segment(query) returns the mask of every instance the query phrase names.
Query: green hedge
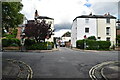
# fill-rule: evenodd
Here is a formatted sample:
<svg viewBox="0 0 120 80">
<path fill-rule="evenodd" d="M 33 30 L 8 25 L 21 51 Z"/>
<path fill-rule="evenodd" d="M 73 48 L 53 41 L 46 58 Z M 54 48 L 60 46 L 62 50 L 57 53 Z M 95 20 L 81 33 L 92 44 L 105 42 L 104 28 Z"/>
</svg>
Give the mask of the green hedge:
<svg viewBox="0 0 120 80">
<path fill-rule="evenodd" d="M 54 48 L 54 43 L 52 42 L 42 42 L 36 43 L 35 40 L 30 39 L 26 39 L 25 42 L 25 46 L 27 50 L 43 50 L 50 49 Z"/>
<path fill-rule="evenodd" d="M 2 37 L 11 38 L 16 38 L 18 30 L 16 29 L 14 29 L 11 34 L 6 34 L 5 32 L 2 36 Z"/>
<path fill-rule="evenodd" d="M 14 46 L 21 46 L 20 41 L 19 39 L 13 38 L 5 38 L 3 39 L 2 40 L 2 45 L 3 47 Z"/>
<path fill-rule="evenodd" d="M 76 41 L 76 47 L 80 49 L 84 49 L 84 43 L 86 43 L 86 49 L 91 50 L 109 50 L 109 49 L 111 45 L 112 44 L 108 41 L 100 41 L 90 40 L 86 39 L 88 40 L 80 40 Z"/>
<path fill-rule="evenodd" d="M 36 43 L 34 44 L 30 45 L 32 46 L 26 46 L 26 49 L 29 50 L 46 50 L 47 48 L 47 44 L 45 43 Z"/>
<path fill-rule="evenodd" d="M 92 40 L 86 40 L 86 45 L 87 45 L 86 49 L 91 50 L 98 50 L 99 47 L 97 46 L 99 45 L 98 41 Z"/>
<path fill-rule="evenodd" d="M 25 39 L 25 46 L 32 46 L 30 45 L 35 44 L 35 40 L 31 39 Z"/>
<path fill-rule="evenodd" d="M 80 49 L 84 49 L 84 40 L 77 40 L 76 43 L 76 47 Z"/>
<path fill-rule="evenodd" d="M 99 50 L 109 50 L 109 49 L 111 45 L 110 41 L 98 41 L 99 45 Z"/>
</svg>

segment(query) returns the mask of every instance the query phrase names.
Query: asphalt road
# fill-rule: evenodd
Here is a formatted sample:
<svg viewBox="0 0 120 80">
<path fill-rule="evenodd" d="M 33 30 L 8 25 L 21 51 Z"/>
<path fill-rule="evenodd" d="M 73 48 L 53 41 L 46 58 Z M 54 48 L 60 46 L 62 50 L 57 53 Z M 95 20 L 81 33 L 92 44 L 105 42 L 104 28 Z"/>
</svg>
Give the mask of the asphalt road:
<svg viewBox="0 0 120 80">
<path fill-rule="evenodd" d="M 50 52 L 46 53 L 41 53 L 25 52 L 3 52 L 2 55 L 2 59 L 11 59 L 20 60 L 28 64 L 32 68 L 33 72 L 33 78 L 89 78 L 89 71 L 91 68 L 97 64 L 107 61 L 118 61 L 118 52 L 116 51 L 101 51 L 97 52 L 91 51 L 77 51 L 62 47 L 62 48 L 59 49 L 59 51 Z"/>
</svg>

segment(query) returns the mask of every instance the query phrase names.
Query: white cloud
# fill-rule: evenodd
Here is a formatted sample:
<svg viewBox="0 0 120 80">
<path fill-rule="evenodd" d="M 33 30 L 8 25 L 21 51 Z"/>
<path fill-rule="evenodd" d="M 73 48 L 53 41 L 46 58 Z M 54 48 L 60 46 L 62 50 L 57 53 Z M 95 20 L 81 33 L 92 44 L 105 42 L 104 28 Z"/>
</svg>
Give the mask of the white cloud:
<svg viewBox="0 0 120 80">
<path fill-rule="evenodd" d="M 25 14 L 28 19 L 34 19 L 34 15 L 35 9 L 37 9 L 39 13 L 40 16 L 46 16 L 51 17 L 55 19 L 55 24 L 66 22 L 72 22 L 72 21 L 75 17 L 80 15 L 84 13 L 88 14 L 89 13 L 91 12 L 90 9 L 83 5 L 86 3 L 86 0 L 23 0 L 22 2 L 24 5 L 22 12 L 23 13 Z"/>
<path fill-rule="evenodd" d="M 68 29 L 62 29 L 57 31 L 56 30 L 54 37 L 60 37 L 64 35 L 65 33 L 69 31 L 70 32 L 72 31 Z"/>
<path fill-rule="evenodd" d="M 22 2 L 24 6 L 22 11 L 21 12 L 26 16 L 28 20 L 33 19 L 34 19 L 34 14 L 36 9 L 37 9 L 40 16 L 47 16 L 53 18 L 54 18 L 55 25 L 56 24 L 62 24 L 62 25 L 65 23 L 69 23 L 71 24 L 74 18 L 83 14 L 89 14 L 91 12 L 94 14 L 100 14 L 104 15 L 102 14 L 109 12 L 113 15 L 117 17 L 118 13 L 118 9 L 117 2 L 120 0 L 88 0 L 88 3 L 87 0 L 22 0 Z M 91 4 L 91 7 L 90 8 L 84 5 L 85 4 L 87 3 Z M 63 26 L 63 27 L 61 26 L 59 26 L 55 28 L 59 28 L 60 27 L 60 29 L 65 27 Z M 71 27 L 70 25 L 69 27 Z"/>
</svg>

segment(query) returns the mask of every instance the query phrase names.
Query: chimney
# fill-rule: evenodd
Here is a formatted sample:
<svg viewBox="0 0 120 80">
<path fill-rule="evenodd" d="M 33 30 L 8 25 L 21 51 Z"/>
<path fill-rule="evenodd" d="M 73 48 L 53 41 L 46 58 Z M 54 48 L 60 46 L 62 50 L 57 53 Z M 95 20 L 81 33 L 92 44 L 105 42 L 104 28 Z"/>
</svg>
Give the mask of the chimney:
<svg viewBox="0 0 120 80">
<path fill-rule="evenodd" d="M 107 16 L 107 14 L 104 14 L 104 16 Z"/>
<path fill-rule="evenodd" d="M 92 12 L 88 15 L 92 16 Z"/>
<path fill-rule="evenodd" d="M 39 16 L 38 13 L 37 9 L 35 12 L 35 18 Z"/>
<path fill-rule="evenodd" d="M 107 15 L 110 15 L 109 11 Z"/>
</svg>

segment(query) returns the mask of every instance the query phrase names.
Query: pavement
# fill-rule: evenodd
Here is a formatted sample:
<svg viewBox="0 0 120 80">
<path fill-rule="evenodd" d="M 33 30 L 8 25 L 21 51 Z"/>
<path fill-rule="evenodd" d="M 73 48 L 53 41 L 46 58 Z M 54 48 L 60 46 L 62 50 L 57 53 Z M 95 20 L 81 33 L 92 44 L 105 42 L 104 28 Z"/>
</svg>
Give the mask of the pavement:
<svg viewBox="0 0 120 80">
<path fill-rule="evenodd" d="M 19 50 L 5 50 L 2 52 L 34 52 L 41 53 L 39 52 L 43 53 L 48 52 L 58 51 L 60 49 L 58 48 L 54 48 L 51 50 L 21 50 L 23 51 Z"/>
<path fill-rule="evenodd" d="M 102 73 L 106 79 L 111 80 L 118 80 L 119 79 L 120 80 L 120 62 L 118 63 L 110 64 L 106 66 L 102 69 Z"/>
<path fill-rule="evenodd" d="M 11 80 L 16 79 L 14 80 L 24 79 L 22 78 L 29 80 L 27 79 L 31 79 L 32 78 L 32 74 L 33 74 L 32 70 L 29 65 L 25 64 L 24 62 L 10 59 L 6 59 L 8 60 L 3 60 L 2 63 L 2 80 L 6 80 L 10 79 Z"/>
<path fill-rule="evenodd" d="M 78 62 L 82 60 L 82 58 L 80 56 L 84 57 L 85 54 L 85 57 L 88 57 L 88 59 L 86 59 L 90 61 L 89 58 L 90 58 L 90 56 L 89 57 L 87 55 L 89 55 L 89 54 L 91 55 L 91 54 L 94 54 L 94 55 L 92 55 L 94 59 L 95 57 L 94 55 L 102 55 L 102 60 L 105 55 L 103 56 L 103 54 L 106 54 L 106 53 L 103 53 L 103 54 L 96 54 L 96 53 L 91 53 L 91 54 L 86 52 L 85 53 L 81 53 L 80 56 L 78 57 L 79 54 L 78 54 L 78 51 L 76 52 L 76 51 L 73 51 L 74 53 L 69 53 L 69 51 L 72 51 L 73 50 L 67 49 L 67 48 L 64 48 L 63 49 L 61 48 L 61 49 L 59 49 L 59 52 L 56 53 L 54 52 L 54 53 L 51 52 L 48 55 L 46 51 L 43 51 L 43 52 L 46 52 L 45 54 L 41 54 L 38 56 L 38 53 L 34 54 L 31 53 L 29 55 L 32 55 L 32 57 L 28 57 L 28 54 L 25 54 L 23 55 L 23 53 L 21 53 L 19 54 L 19 57 L 20 55 L 23 55 L 23 56 L 21 56 L 22 59 L 20 59 L 24 61 L 23 57 L 27 57 L 27 58 L 25 58 L 25 61 L 28 58 L 29 60 L 28 62 L 32 62 L 32 61 L 29 61 L 32 60 L 34 56 L 36 57 L 34 59 L 33 61 L 36 61 L 36 65 L 34 64 L 35 66 L 38 66 L 38 63 L 41 63 L 39 68 L 42 68 L 42 67 L 47 67 L 46 65 L 49 65 L 48 67 L 51 67 L 51 71 L 52 71 L 57 74 L 57 72 L 54 71 L 55 69 L 56 68 L 56 70 L 60 71 L 58 69 L 60 69 L 61 70 L 61 67 L 62 69 L 66 69 L 65 71 L 68 71 L 67 68 L 70 68 L 70 65 L 66 66 L 67 61 L 65 57 L 67 57 L 68 55 L 69 61 L 71 61 L 71 58 L 75 58 L 73 60 L 75 60 L 78 57 L 78 59 L 81 59 Z M 12 60 L 11 59 L 10 60 L 8 59 L 7 60 L 5 59 L 2 61 L 2 77 L 4 78 L 2 80 L 6 80 L 6 78 L 28 78 L 28 77 L 30 78 L 32 78 L 32 75 L 33 75 L 34 71 L 38 70 L 38 69 L 33 70 L 33 72 L 32 72 L 32 69 L 34 69 L 34 67 L 30 68 L 31 67 L 23 62 L 18 61 L 19 59 L 15 58 L 15 56 L 13 56 L 14 60 Z M 120 64 L 116 64 L 115 62 L 114 64 L 110 64 L 104 67 L 102 71 L 102 73 L 105 77 L 110 80 L 114 78 L 116 78 L 115 80 L 117 80 L 118 77 L 118 75 L 120 73 L 119 70 L 120 69 Z M 59 58 L 58 56 L 60 56 L 60 60 L 59 60 L 59 63 L 57 62 L 57 57 Z M 55 63 L 56 62 L 57 65 L 55 65 L 55 67 L 52 65 L 53 63 L 52 62 L 54 62 Z M 61 66 L 60 64 L 63 64 L 63 62 L 65 63 L 63 68 L 63 65 Z M 46 76 L 50 76 L 49 72 L 48 74 L 46 74 Z M 74 65 L 75 63 L 74 61 L 71 62 Z M 81 67 L 83 66 L 83 69 L 85 66 L 81 64 Z M 46 69 L 46 73 L 49 70 L 45 68 Z M 38 60 L 38 63 L 37 63 L 37 58 L 39 58 Z M 53 51 L 56 51 L 56 49 L 53 50 Z M 55 59 L 55 62 L 52 60 Z M 88 63 L 87 64 L 89 65 L 89 62 L 87 61 Z M 26 66 L 29 66 L 29 67 L 26 68 Z M 79 70 L 82 71 L 82 68 Z M 80 67 L 80 66 L 78 66 L 76 65 L 77 67 Z M 71 75 L 75 75 L 71 73 Z M 109 56 L 110 54 L 106 55 Z M 48 61 L 51 61 L 51 63 L 49 62 Z M 36 51 L 36 52 L 39 52 L 39 51 Z M 13 55 L 13 54 L 10 54 L 10 55 Z M 42 57 L 44 55 L 44 58 Z M 76 58 L 75 55 L 77 55 Z M 7 57 L 10 58 L 10 56 Z M 39 61 L 42 60 L 42 62 Z M 86 63 L 85 60 L 84 63 Z M 33 65 L 33 62 L 31 66 Z M 56 67 L 58 65 L 59 67 Z M 71 72 L 71 69 L 69 73 Z M 66 53 L 67 51 L 68 53 Z M 64 56 L 62 54 L 64 54 Z M 47 56 L 45 56 L 46 54 Z M 71 57 L 71 55 L 73 56 Z M 41 59 L 39 57 L 41 57 Z M 98 57 L 96 57 L 98 59 Z M 84 60 L 85 58 L 83 58 Z M 96 60 L 94 60 L 92 62 Z M 45 71 L 44 69 L 43 71 Z M 38 71 L 36 73 L 38 73 Z M 29 74 L 29 76 L 27 74 Z M 37 55 L 37 56 L 34 55 Z M 42 56 L 39 56 L 42 55 Z M 113 56 L 113 55 L 110 55 Z M 107 57 L 110 58 L 110 57 Z M 55 55 L 57 55 L 55 56 Z M 65 62 L 64 61 L 65 60 Z M 47 61 L 45 62 L 45 61 Z M 78 63 L 76 62 L 76 63 Z M 31 72 L 29 73 L 29 72 Z M 87 74 L 85 73 L 85 74 Z M 79 76 L 79 74 L 78 75 Z M 57 50 L 58 50 L 58 49 Z M 52 50 L 51 50 L 52 51 Z M 68 50 L 69 50 L 69 51 Z M 31 52 L 31 51 L 30 51 Z M 33 52 L 34 52 L 34 51 Z M 27 55 L 27 56 L 26 55 Z M 73 55 L 74 55 L 74 56 Z M 82 55 L 83 55 L 83 56 Z M 62 57 L 61 56 L 62 56 Z M 70 57 L 71 57 L 71 58 Z M 27 62 L 27 61 L 26 61 Z M 43 62 L 43 63 L 42 63 Z M 70 62 L 69 62 L 70 63 Z M 47 64 L 46 63 L 47 63 Z M 49 64 L 50 63 L 50 64 Z M 46 65 L 45 65 L 46 64 Z M 54 68 L 54 69 L 53 69 Z M 73 69 L 73 68 L 72 68 Z M 79 69 L 79 68 L 78 68 Z M 85 70 L 85 69 L 84 69 Z M 43 72 L 42 72 L 43 73 Z M 42 75 L 42 74 L 41 74 Z M 49 74 L 49 75 L 48 74 Z M 76 75 L 76 74 L 75 74 Z M 34 76 L 35 76 L 35 75 Z M 29 77 L 30 76 L 30 77 Z"/>
</svg>

